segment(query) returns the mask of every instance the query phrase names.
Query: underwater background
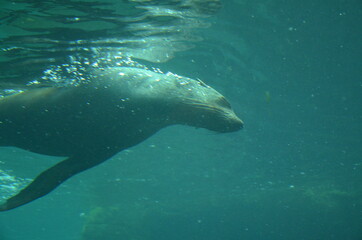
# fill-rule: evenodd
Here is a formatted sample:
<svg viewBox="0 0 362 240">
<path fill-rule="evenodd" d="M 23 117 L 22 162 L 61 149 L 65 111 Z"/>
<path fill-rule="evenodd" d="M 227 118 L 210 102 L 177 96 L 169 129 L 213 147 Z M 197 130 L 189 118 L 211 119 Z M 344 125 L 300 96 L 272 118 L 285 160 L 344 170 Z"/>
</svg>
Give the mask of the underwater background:
<svg viewBox="0 0 362 240">
<path fill-rule="evenodd" d="M 308 0 L 304 1 L 268 0 L 191 0 L 147 1 L 143 0 L 103 1 L 62 1 L 0 0 L 0 81 L 3 95 L 16 91 L 30 82 L 34 84 L 73 84 L 56 81 L 44 73 L 66 71 L 65 63 L 74 64 L 80 58 L 108 59 L 121 52 L 123 56 L 150 68 L 158 68 L 192 78 L 199 78 L 223 94 L 245 123 L 244 130 L 234 133 L 216 134 L 206 130 L 180 126 L 174 126 L 164 129 L 139 145 L 124 151 L 101 165 L 73 177 L 47 196 L 16 209 L 0 213 L 0 240 L 101 240 L 168 240 L 172 239 L 279 240 L 295 239 L 362 240 L 362 27 L 362 2 L 358 0 Z M 39 155 L 15 148 L 1 147 L 0 152 L 0 198 L 4 199 L 18 190 L 43 170 L 54 164 L 62 158 Z M 78 80 L 75 70 L 70 77 Z"/>
</svg>

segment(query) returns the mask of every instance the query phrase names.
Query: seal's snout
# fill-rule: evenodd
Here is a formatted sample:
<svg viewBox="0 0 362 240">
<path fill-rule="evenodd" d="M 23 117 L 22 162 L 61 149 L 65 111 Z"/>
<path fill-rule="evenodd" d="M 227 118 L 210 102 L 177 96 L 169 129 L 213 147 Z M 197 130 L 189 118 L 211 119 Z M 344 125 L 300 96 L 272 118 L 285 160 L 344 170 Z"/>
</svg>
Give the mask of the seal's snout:
<svg viewBox="0 0 362 240">
<path fill-rule="evenodd" d="M 232 132 L 237 131 L 243 128 L 244 123 L 243 122 L 235 113 L 232 109 L 230 103 L 225 99 L 226 98 L 222 96 L 217 98 L 216 103 L 216 108 L 214 108 L 219 110 L 215 112 L 219 115 L 219 116 L 222 121 L 220 125 L 224 127 L 219 128 L 219 132 Z"/>
<path fill-rule="evenodd" d="M 208 117 L 202 118 L 202 127 L 206 128 L 213 131 L 221 133 L 225 133 L 234 132 L 242 129 L 244 125 L 243 121 L 230 109 L 221 108 L 216 111 L 210 113 Z M 204 116 L 206 115 L 201 115 Z"/>
<path fill-rule="evenodd" d="M 235 117 L 235 118 L 232 123 L 230 129 L 234 130 L 235 131 L 241 130 L 244 126 L 244 123 L 241 119 L 236 116 Z"/>
<path fill-rule="evenodd" d="M 232 113 L 226 114 L 228 115 L 226 119 L 227 119 L 227 124 L 226 122 L 225 127 L 222 132 L 232 132 L 237 131 L 242 129 L 244 125 L 244 122 L 238 117 L 236 115 L 233 111 Z"/>
</svg>

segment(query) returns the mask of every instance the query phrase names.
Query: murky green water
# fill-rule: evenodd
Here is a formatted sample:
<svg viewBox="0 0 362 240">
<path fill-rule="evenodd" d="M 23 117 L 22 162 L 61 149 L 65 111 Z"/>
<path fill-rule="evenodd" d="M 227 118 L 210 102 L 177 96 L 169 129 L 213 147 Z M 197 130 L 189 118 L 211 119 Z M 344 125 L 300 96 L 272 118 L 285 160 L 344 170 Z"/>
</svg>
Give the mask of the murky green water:
<svg viewBox="0 0 362 240">
<path fill-rule="evenodd" d="M 219 91 L 229 99 L 233 108 L 246 124 L 242 131 L 228 134 L 216 134 L 206 130 L 180 126 L 169 127 L 137 146 L 123 152 L 101 165 L 70 179 L 55 191 L 40 199 L 17 209 L 0 214 L 0 240 L 34 239 L 73 240 L 125 239 L 134 240 L 205 239 L 226 240 L 295 239 L 362 240 L 362 163 L 361 154 L 362 84 L 361 73 L 362 5 L 359 0 L 307 1 L 260 1 L 236 0 L 223 1 L 220 9 L 217 1 L 117 1 L 46 1 L 3 1 L 0 13 L 0 79 L 2 89 L 22 90 L 27 88 L 26 84 L 36 80 L 35 85 L 59 84 L 54 78 L 45 78 L 47 69 L 64 73 L 61 84 L 73 84 L 79 69 L 66 76 L 69 62 L 107 60 L 120 53 L 149 68 L 153 67 L 194 78 L 199 78 Z M 2 198 L 19 186 L 24 179 L 31 178 L 60 159 L 4 147 L 0 149 L 0 192 Z"/>
</svg>

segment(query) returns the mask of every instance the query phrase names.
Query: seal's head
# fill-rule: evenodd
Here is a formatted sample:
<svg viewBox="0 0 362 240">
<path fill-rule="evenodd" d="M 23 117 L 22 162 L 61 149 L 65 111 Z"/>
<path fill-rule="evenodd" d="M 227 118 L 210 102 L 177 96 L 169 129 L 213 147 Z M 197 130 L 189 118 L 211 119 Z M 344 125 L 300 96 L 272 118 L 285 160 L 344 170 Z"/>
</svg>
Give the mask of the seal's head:
<svg viewBox="0 0 362 240">
<path fill-rule="evenodd" d="M 204 128 L 218 132 L 230 132 L 240 130 L 243 126 L 243 122 L 235 114 L 226 98 L 218 92 L 201 81 L 188 78 L 169 73 L 165 74 L 143 69 L 122 67 L 118 68 L 107 69 L 102 73 L 96 73 L 104 79 L 105 75 L 112 78 L 112 82 L 117 82 L 117 86 L 121 86 L 122 91 L 127 91 L 132 99 L 138 99 L 137 102 L 144 102 L 144 105 L 158 106 L 150 111 L 158 112 L 158 117 L 166 119 L 167 125 L 176 124 L 183 124 L 196 127 Z M 113 86 L 113 89 L 118 88 Z"/>
<path fill-rule="evenodd" d="M 231 132 L 239 130 L 243 127 L 243 122 L 235 113 L 232 109 L 230 104 L 223 95 L 204 83 L 200 80 L 195 80 L 187 78 L 182 78 L 182 84 L 181 88 L 184 88 L 183 95 L 179 95 L 180 104 L 175 109 L 176 119 L 180 120 L 182 124 L 198 127 L 206 128 L 206 129 L 222 133 L 227 132 Z"/>
</svg>

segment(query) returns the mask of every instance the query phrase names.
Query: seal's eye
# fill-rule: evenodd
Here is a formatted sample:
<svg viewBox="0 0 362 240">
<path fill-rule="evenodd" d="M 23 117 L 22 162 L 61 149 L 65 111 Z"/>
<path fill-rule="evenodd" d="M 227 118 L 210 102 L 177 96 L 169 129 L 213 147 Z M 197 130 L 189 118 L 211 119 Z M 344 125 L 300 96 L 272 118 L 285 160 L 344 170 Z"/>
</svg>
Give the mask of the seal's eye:
<svg viewBox="0 0 362 240">
<path fill-rule="evenodd" d="M 224 98 L 226 97 L 220 97 L 217 102 L 220 106 L 228 108 L 231 108 L 231 106 L 229 102 Z"/>
</svg>

